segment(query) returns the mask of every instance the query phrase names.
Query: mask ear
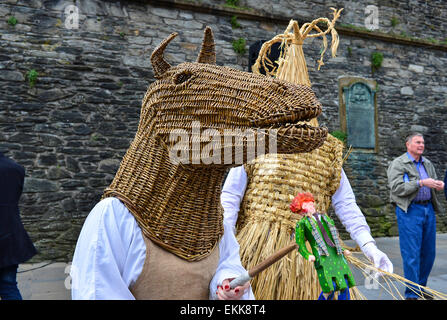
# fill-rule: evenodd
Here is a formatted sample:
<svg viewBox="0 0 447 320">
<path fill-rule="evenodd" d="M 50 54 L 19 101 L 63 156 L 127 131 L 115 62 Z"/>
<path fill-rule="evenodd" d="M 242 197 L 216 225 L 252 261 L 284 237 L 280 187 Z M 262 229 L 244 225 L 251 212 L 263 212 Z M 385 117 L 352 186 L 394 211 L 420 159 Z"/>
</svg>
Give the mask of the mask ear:
<svg viewBox="0 0 447 320">
<path fill-rule="evenodd" d="M 198 64 L 199 63 L 203 63 L 216 65 L 216 61 L 215 46 L 213 33 L 210 27 L 207 26 L 204 31 L 204 36 L 201 49 L 197 59 Z"/>
<path fill-rule="evenodd" d="M 164 58 L 164 51 L 166 47 L 172 39 L 176 37 L 179 34 L 174 32 L 163 41 L 153 52 L 151 56 L 151 60 L 152 66 L 154 70 L 154 77 L 158 79 L 160 79 L 163 75 L 171 66 Z"/>
</svg>

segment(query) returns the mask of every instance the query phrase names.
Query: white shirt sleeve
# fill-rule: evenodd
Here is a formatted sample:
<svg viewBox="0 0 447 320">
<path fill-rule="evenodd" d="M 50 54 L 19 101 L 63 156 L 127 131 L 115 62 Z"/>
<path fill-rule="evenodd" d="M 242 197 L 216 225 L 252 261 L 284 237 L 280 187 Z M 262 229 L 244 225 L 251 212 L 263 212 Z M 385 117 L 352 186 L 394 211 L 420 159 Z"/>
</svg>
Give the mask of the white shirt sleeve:
<svg viewBox="0 0 447 320">
<path fill-rule="evenodd" d="M 224 218 L 231 226 L 235 227 L 238 216 L 239 211 L 241 202 L 244 196 L 247 185 L 247 175 L 245 170 L 243 166 L 241 166 L 230 169 L 222 189 L 221 199 L 221 203 L 224 209 Z"/>
<path fill-rule="evenodd" d="M 375 242 L 370 233 L 370 229 L 362 212 L 356 203 L 355 197 L 347 177 L 343 169 L 342 168 L 340 184 L 339 187 L 332 197 L 332 205 L 336 214 L 354 241 L 358 244 L 360 248 L 370 241 Z"/>
<path fill-rule="evenodd" d="M 72 279 L 72 300 L 128 299 L 135 299 L 129 289 L 136 281 L 142 270 L 146 254 L 146 248 L 141 231 L 134 218 L 122 202 L 115 198 L 106 198 L 101 201 L 92 209 L 83 226 L 76 246 L 70 274 Z"/>
<path fill-rule="evenodd" d="M 220 255 L 218 267 L 214 276 L 210 284 L 210 298 L 215 299 L 217 298 L 215 293 L 217 289 L 217 285 L 221 284 L 223 280 L 237 277 L 246 271 L 242 265 L 240 260 L 239 247 L 235 234 L 235 227 L 241 202 L 244 195 L 247 182 L 247 175 L 243 166 L 231 169 L 225 181 L 222 191 L 221 198 L 221 202 L 224 209 L 224 234 L 219 244 Z M 241 298 L 241 300 L 254 300 L 255 298 L 251 286 Z"/>
<path fill-rule="evenodd" d="M 221 285 L 223 280 L 228 279 L 235 278 L 245 273 L 247 271 L 243 267 L 240 260 L 239 247 L 234 231 L 232 230 L 232 226 L 225 222 L 224 223 L 224 234 L 219 244 L 219 254 L 220 252 L 219 263 L 216 272 L 210 283 L 210 299 L 217 299 L 216 293 L 217 289 L 217 285 Z M 255 300 L 251 285 L 241 298 L 241 300 Z"/>
</svg>

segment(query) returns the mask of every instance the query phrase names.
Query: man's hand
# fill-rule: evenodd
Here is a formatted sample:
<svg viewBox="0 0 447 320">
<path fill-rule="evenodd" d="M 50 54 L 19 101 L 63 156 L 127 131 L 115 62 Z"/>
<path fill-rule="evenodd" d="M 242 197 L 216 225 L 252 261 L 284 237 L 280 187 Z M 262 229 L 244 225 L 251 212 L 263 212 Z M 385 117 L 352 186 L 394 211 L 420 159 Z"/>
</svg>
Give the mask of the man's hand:
<svg viewBox="0 0 447 320">
<path fill-rule="evenodd" d="M 445 186 L 443 181 L 439 180 L 437 180 L 438 183 L 438 187 L 437 185 L 436 190 L 440 191 L 444 189 L 444 185 Z"/>
<path fill-rule="evenodd" d="M 247 282 L 242 286 L 238 286 L 233 289 L 230 288 L 230 283 L 232 279 L 226 279 L 222 281 L 222 285 L 217 287 L 217 296 L 219 300 L 239 300 L 248 288 L 249 288 L 250 284 L 251 283 Z"/>
<path fill-rule="evenodd" d="M 374 242 L 368 242 L 361 248 L 364 254 L 373 262 L 375 267 L 377 268 L 385 271 L 391 273 L 393 272 L 393 265 L 392 263 L 385 253 L 384 253 L 378 249 Z M 381 275 L 380 273 L 379 276 Z"/>
<path fill-rule="evenodd" d="M 427 178 L 420 181 L 421 186 L 425 186 L 431 188 L 433 188 L 437 190 L 442 190 L 444 187 L 444 182 L 440 180 L 436 180 L 431 178 Z"/>
<path fill-rule="evenodd" d="M 444 189 L 444 182 L 440 180 L 436 180 L 437 182 L 437 187 L 434 188 L 439 191 Z"/>
</svg>

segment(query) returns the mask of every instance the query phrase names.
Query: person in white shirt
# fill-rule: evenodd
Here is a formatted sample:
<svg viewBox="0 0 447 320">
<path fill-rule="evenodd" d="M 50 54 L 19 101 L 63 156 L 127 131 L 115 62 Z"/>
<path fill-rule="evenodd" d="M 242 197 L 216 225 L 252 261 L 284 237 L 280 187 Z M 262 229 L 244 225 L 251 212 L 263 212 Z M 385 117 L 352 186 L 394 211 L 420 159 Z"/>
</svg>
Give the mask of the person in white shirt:
<svg viewBox="0 0 447 320">
<path fill-rule="evenodd" d="M 133 216 L 122 202 L 116 198 L 112 197 L 102 200 L 94 207 L 88 216 L 81 231 L 74 254 L 70 273 L 72 280 L 72 300 L 100 300 L 104 299 L 111 300 L 134 300 L 135 298 L 130 289 L 135 283 L 142 271 L 146 256 L 146 247 L 141 230 Z M 238 249 L 238 244 L 234 235 L 233 227 L 225 219 L 224 224 L 224 234 L 219 244 L 219 264 L 215 275 L 210 285 L 210 299 L 254 299 L 252 290 L 247 285 L 228 290 L 224 289 L 229 280 L 243 273 L 245 269 L 241 266 Z M 222 284 L 222 288 L 218 288 L 218 284 Z M 215 293 L 220 290 L 220 294 Z"/>
<path fill-rule="evenodd" d="M 317 205 L 326 213 L 330 203 L 338 218 L 366 256 L 379 268 L 392 273 L 393 267 L 391 261 L 376 245 L 364 216 L 356 203 L 354 194 L 343 168 L 342 143 L 329 134 L 324 144 L 311 152 L 292 155 L 257 157 L 253 163 L 231 169 L 224 184 L 221 199 L 224 210 L 224 219 L 234 228 L 239 218 L 237 238 L 240 244 L 240 255 L 243 264 L 249 267 L 258 263 L 263 254 L 270 255 L 290 241 L 297 218 L 292 216 L 288 208 L 294 192 L 316 192 L 318 197 Z M 252 68 L 254 73 L 265 72 L 278 79 L 305 86 L 311 87 L 302 45 L 305 38 L 323 36 L 330 31 L 332 38 L 332 53 L 334 57 L 338 46 L 338 36 L 334 26 L 342 10 L 333 9 L 333 19 L 319 18 L 300 28 L 297 21 L 291 20 L 285 32 L 264 43 Z M 301 268 L 300 261 L 291 254 L 281 264 L 277 264 L 266 270 L 251 282 L 257 299 L 294 299 L 313 298 L 313 292 L 307 292 L 302 283 L 302 279 L 313 286 L 315 282 L 312 268 Z M 277 67 L 270 70 L 265 67 L 269 61 L 277 61 L 268 57 L 274 44 L 281 44 L 282 48 Z M 325 31 L 319 30 L 311 36 L 310 30 L 320 19 L 326 19 L 328 27 Z M 306 125 L 319 126 L 316 117 L 302 123 Z M 325 38 L 324 47 L 319 64 L 323 66 L 323 54 L 327 44 Z"/>
<path fill-rule="evenodd" d="M 195 122 L 208 125 L 199 130 L 220 128 L 223 134 L 228 130 L 247 128 L 254 132 L 261 128 L 254 125 L 255 119 L 263 120 L 265 116 L 275 116 L 276 112 L 293 109 L 297 101 L 302 99 L 304 113 L 297 112 L 290 115 L 297 119 L 318 114 L 319 104 L 313 93 L 308 88 L 289 85 L 225 67 L 216 66 L 214 40 L 211 28 L 206 27 L 200 52 L 196 63 L 183 63 L 173 67 L 164 59 L 163 52 L 176 33 L 172 33 L 152 52 L 151 59 L 156 80 L 149 88 L 143 100 L 140 121 L 137 132 L 121 162 L 115 178 L 104 192 L 103 199 L 92 209 L 83 226 L 76 246 L 71 270 L 73 299 L 205 299 L 209 296 L 213 299 L 250 299 L 255 298 L 248 284 L 229 289 L 229 280 L 244 272 L 240 259 L 233 226 L 226 221 L 222 221 L 222 211 L 218 205 L 221 180 L 225 172 L 220 165 L 195 168 L 196 152 L 188 152 L 188 165 L 173 159 L 171 134 L 181 128 L 188 141 L 194 141 Z M 289 152 L 309 151 L 324 141 L 323 129 L 312 127 L 312 134 L 302 139 L 299 128 L 289 135 L 288 128 L 279 124 L 286 134 L 282 135 L 280 146 L 299 140 Z M 228 104 L 228 88 L 236 97 L 251 93 L 244 98 Z M 195 90 L 207 98 L 196 99 Z M 209 78 L 213 80 L 213 85 L 208 85 Z M 225 149 L 219 142 L 219 149 Z"/>
<path fill-rule="evenodd" d="M 374 239 L 371 235 L 370 230 L 365 218 L 356 202 L 355 197 L 347 177 L 343 169 L 341 169 L 341 176 L 340 183 L 338 188 L 332 197 L 332 206 L 336 215 L 349 233 L 351 237 L 358 245 L 364 254 L 373 262 L 374 266 L 382 270 L 392 273 L 393 269 L 392 263 L 385 253 L 378 249 Z M 248 177 L 243 165 L 230 170 L 223 187 L 221 198 L 221 202 L 224 209 L 224 221 L 235 230 L 235 226 L 237 221 L 241 203 L 246 192 Z"/>
<path fill-rule="evenodd" d="M 377 250 L 374 240 L 370 233 L 370 229 L 363 214 L 357 204 L 351 186 L 343 169 L 342 168 L 340 184 L 338 189 L 332 197 L 332 206 L 336 214 L 352 238 L 366 254 L 374 261 L 377 267 L 383 267 L 390 266 L 390 263 L 385 254 L 381 254 Z M 234 227 L 237 220 L 241 202 L 247 186 L 247 174 L 243 166 L 239 166 L 230 170 L 223 187 L 221 198 L 221 202 L 224 209 L 224 218 L 230 225 Z"/>
<path fill-rule="evenodd" d="M 119 170 L 120 176 L 115 178 L 111 191 L 92 210 L 86 220 L 80 234 L 73 258 L 71 273 L 72 281 L 72 299 L 135 299 L 132 289 L 135 284 L 139 282 L 140 275 L 153 272 L 150 268 L 144 268 L 147 263 L 147 254 L 151 255 L 151 250 L 147 250 L 145 237 L 136 220 L 122 201 L 114 196 L 120 194 L 119 187 L 128 186 L 125 179 L 117 179 L 125 175 Z M 224 187 L 221 200 L 224 210 L 223 235 L 219 242 L 219 258 L 216 271 L 209 285 L 209 298 L 214 299 L 255 299 L 250 283 L 234 288 L 229 288 L 229 281 L 246 272 L 241 262 L 238 242 L 235 235 L 235 224 L 241 200 L 245 192 L 247 177 L 242 166 L 231 170 Z M 376 265 L 385 270 L 391 268 L 391 262 L 375 245 L 365 220 L 356 204 L 348 182 L 343 174 L 339 189 L 332 200 L 337 215 L 368 257 L 372 259 Z M 144 154 L 138 143 L 145 140 L 135 139 L 129 150 L 138 155 Z M 135 185 L 148 187 L 145 183 L 136 180 L 146 176 L 131 172 Z M 167 43 L 175 36 L 171 35 L 153 53 L 162 53 Z M 176 281 L 182 281 L 182 287 L 187 287 L 188 279 L 179 278 L 169 284 L 174 286 Z M 156 64 L 165 74 L 168 65 L 163 59 L 161 64 Z M 135 167 L 131 157 L 126 157 L 126 161 L 130 162 L 132 168 L 142 170 L 141 165 Z M 138 201 L 142 196 L 131 195 L 135 198 L 130 200 Z M 143 206 L 146 215 L 152 208 Z M 124 159 L 119 168 L 127 168 Z M 160 148 L 155 142 L 149 147 Z M 124 201 L 128 198 L 128 194 L 122 194 Z M 141 129 L 152 127 L 145 124 Z M 166 184 L 170 181 L 160 181 Z M 158 269 L 164 268 L 159 265 Z"/>
</svg>

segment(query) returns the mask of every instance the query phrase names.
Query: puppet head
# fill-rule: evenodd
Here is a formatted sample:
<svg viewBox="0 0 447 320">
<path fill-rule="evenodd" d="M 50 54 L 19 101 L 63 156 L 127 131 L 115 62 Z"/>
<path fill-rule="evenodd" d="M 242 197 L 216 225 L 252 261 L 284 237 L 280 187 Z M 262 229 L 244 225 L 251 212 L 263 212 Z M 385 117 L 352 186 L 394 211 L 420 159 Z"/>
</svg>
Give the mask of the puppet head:
<svg viewBox="0 0 447 320">
<path fill-rule="evenodd" d="M 295 213 L 304 214 L 308 212 L 309 210 L 308 205 L 306 204 L 311 203 L 313 204 L 315 200 L 314 199 L 313 195 L 309 192 L 304 192 L 302 193 L 298 193 L 298 194 L 293 200 L 290 206 L 291 211 Z"/>
</svg>

